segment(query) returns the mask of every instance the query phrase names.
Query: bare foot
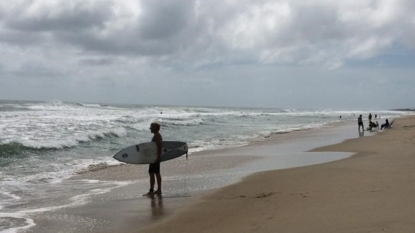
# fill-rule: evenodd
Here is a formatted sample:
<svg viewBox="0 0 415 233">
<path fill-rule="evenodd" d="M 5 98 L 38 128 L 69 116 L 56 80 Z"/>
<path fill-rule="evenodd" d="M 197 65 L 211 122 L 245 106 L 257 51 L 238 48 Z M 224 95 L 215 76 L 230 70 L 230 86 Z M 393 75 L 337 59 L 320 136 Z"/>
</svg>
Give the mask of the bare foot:
<svg viewBox="0 0 415 233">
<path fill-rule="evenodd" d="M 142 195 L 148 197 L 153 197 L 154 196 L 154 192 L 151 190 L 147 193 Z"/>
</svg>

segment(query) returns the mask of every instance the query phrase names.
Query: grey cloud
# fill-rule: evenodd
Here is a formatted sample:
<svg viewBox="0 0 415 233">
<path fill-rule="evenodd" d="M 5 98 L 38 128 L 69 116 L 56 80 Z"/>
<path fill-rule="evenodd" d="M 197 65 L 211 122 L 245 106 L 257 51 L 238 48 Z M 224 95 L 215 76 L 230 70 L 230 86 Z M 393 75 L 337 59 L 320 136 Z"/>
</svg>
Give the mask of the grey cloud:
<svg viewBox="0 0 415 233">
<path fill-rule="evenodd" d="M 82 59 L 78 62 L 82 65 L 91 66 L 105 66 L 114 64 L 114 60 L 109 58 L 100 58 L 96 59 L 90 58 L 88 59 Z"/>
<path fill-rule="evenodd" d="M 161 56 L 170 54 L 174 52 L 177 45 L 169 41 L 165 41 L 162 43 L 155 41 L 141 41 L 133 36 L 128 32 L 122 32 L 116 35 L 111 35 L 111 37 L 103 38 L 99 38 L 96 34 L 87 32 L 86 33 L 72 34 L 63 33 L 59 34 L 56 34 L 57 38 L 61 41 L 81 48 L 87 52 L 90 52 L 94 54 L 126 56 Z"/>
<path fill-rule="evenodd" d="M 51 40 L 50 39 L 47 35 L 39 33 L 30 33 L 22 31 L 10 30 L 0 30 L 0 42 L 2 42 L 8 44 L 19 46 L 29 46 L 31 45 L 36 46 L 41 45 L 46 43 Z"/>
<path fill-rule="evenodd" d="M 12 76 L 24 78 L 29 79 L 37 78 L 48 79 L 58 79 L 64 75 L 64 71 L 51 67 L 46 64 L 45 64 L 41 62 L 33 61 L 31 62 L 26 62 L 21 65 L 18 69 L 8 71 L 10 72 L 8 73 Z"/>
<path fill-rule="evenodd" d="M 80 30 L 94 29 L 96 27 L 103 27 L 104 23 L 111 19 L 112 13 L 111 8 L 113 4 L 109 1 L 57 1 L 54 4 L 36 0 L 31 1 L 23 2 L 21 7 L 14 7 L 10 9 L 4 9 L 1 11 L 2 17 L 6 27 L 16 30 L 33 33 L 38 32 L 70 31 L 71 33 L 75 33 Z"/>
<path fill-rule="evenodd" d="M 28 2 L 20 1 L 20 7 L 16 7 L 9 11 L 6 4 L 0 8 L 2 23 L 4 29 L 0 36 L 0 40 L 7 43 L 22 46 L 41 44 L 53 40 L 57 44 L 61 43 L 77 47 L 89 52 L 113 55 L 142 56 L 160 56 L 173 55 L 180 51 L 186 50 L 187 47 L 191 47 L 201 30 L 195 23 L 194 0 L 148 1 L 139 1 L 141 9 L 137 9 L 138 16 L 129 20 L 135 20 L 124 25 L 123 19 L 129 17 L 121 13 L 115 14 L 115 6 L 120 7 L 119 11 L 129 11 L 116 1 L 92 1 L 92 3 L 81 1 L 72 1 L 73 5 L 63 3 L 50 6 L 43 6 L 41 0 L 35 0 Z"/>
<path fill-rule="evenodd" d="M 314 0 L 305 2 L 299 0 L 287 1 L 230 1 L 164 0 L 118 1 L 114 0 L 96 1 L 57 1 L 53 4 L 47 1 L 37 0 L 27 1 L 17 0 L 18 7 L 11 8 L 6 4 L 0 4 L 1 24 L 3 28 L 0 38 L 5 43 L 26 46 L 52 42 L 77 48 L 83 52 L 105 56 L 131 56 L 139 58 L 144 57 L 158 62 L 163 61 L 190 63 L 197 67 L 201 64 L 239 63 L 243 61 L 272 64 L 321 65 L 331 68 L 338 68 L 348 59 L 367 59 L 377 55 L 394 44 L 404 44 L 404 46 L 414 46 L 415 33 L 411 30 L 415 25 L 413 15 L 413 3 L 408 0 L 403 0 L 396 3 L 385 1 L 359 1 L 331 2 Z"/>
<path fill-rule="evenodd" d="M 194 32 L 191 25 L 194 19 L 193 8 L 192 9 L 193 1 L 141 1 L 142 8 L 132 25 L 121 27 L 114 29 L 106 27 L 95 30 L 86 30 L 77 33 L 67 32 L 59 32 L 55 33 L 56 38 L 68 44 L 78 46 L 88 51 L 112 55 L 143 56 L 158 56 L 173 55 L 179 50 L 184 48 L 192 44 L 194 39 Z M 120 19 L 112 18 L 115 22 Z"/>
<path fill-rule="evenodd" d="M 190 21 L 194 21 L 194 1 L 186 0 L 172 0 L 168 1 L 162 0 L 145 0 L 141 2 L 144 7 L 142 15 L 138 20 L 139 35 L 145 40 L 165 40 L 181 33 L 190 25 Z"/>
</svg>

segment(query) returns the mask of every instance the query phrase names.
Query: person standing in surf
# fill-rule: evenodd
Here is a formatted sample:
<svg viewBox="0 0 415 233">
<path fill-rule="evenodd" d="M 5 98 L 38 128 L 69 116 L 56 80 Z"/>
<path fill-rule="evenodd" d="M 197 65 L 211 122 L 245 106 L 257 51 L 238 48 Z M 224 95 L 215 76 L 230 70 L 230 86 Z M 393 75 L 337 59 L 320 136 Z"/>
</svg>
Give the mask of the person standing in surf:
<svg viewBox="0 0 415 233">
<path fill-rule="evenodd" d="M 358 129 L 360 132 L 360 128 L 361 126 L 363 131 L 364 131 L 364 127 L 362 117 L 362 116 L 361 114 L 358 118 Z"/>
<path fill-rule="evenodd" d="M 162 151 L 162 137 L 160 133 L 159 134 L 160 128 L 161 128 L 159 123 L 153 122 L 150 126 L 151 133 L 154 133 L 153 137 L 151 141 L 156 143 L 157 147 L 157 158 L 155 162 L 154 160 L 154 163 L 149 164 L 149 170 L 148 170 L 150 178 L 150 187 L 149 192 L 143 195 L 144 196 L 152 197 L 154 194 L 158 195 L 162 195 L 161 186 L 162 180 L 160 172 L 161 153 Z M 155 192 L 154 190 L 155 182 L 157 179 L 157 184 L 158 188 Z"/>
</svg>

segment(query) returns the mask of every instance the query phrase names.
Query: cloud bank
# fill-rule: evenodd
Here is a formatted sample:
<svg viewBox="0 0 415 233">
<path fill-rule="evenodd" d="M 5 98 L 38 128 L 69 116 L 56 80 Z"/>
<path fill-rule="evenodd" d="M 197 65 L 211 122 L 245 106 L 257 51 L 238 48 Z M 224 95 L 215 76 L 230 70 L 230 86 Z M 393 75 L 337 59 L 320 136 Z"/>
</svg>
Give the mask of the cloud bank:
<svg viewBox="0 0 415 233">
<path fill-rule="evenodd" d="M 395 45 L 413 48 L 415 44 L 415 18 L 414 14 L 415 2 L 407 0 L 387 1 L 370 0 L 334 1 L 319 0 L 303 1 L 298 0 L 288 1 L 231 1 L 161 0 L 123 1 L 109 0 L 75 1 L 17 0 L 13 3 L 2 2 L 0 6 L 1 32 L 0 42 L 17 47 L 34 46 L 70 46 L 82 52 L 107 56 L 129 56 L 162 61 L 180 58 L 187 62 L 202 63 L 249 61 L 262 63 L 303 64 L 323 64 L 333 68 L 337 67 L 348 59 L 367 59 L 378 55 Z"/>
<path fill-rule="evenodd" d="M 275 0 L 167 0 L 55 0 L 16 0 L 0 2 L 0 50 L 4 55 L 0 62 L 0 72 L 4 80 L 19 77 L 41 77 L 70 78 L 77 81 L 85 79 L 103 82 L 115 77 L 129 83 L 134 75 L 142 83 L 146 83 L 145 78 L 154 78 L 166 74 L 170 77 L 185 75 L 200 78 L 199 82 L 218 83 L 215 78 L 203 76 L 204 70 L 239 65 L 249 65 L 288 67 L 320 67 L 327 70 L 334 70 L 390 56 L 413 56 L 415 43 L 415 2 L 410 0 L 357 0 L 339 1 L 317 0 L 293 0 L 289 1 Z"/>
</svg>

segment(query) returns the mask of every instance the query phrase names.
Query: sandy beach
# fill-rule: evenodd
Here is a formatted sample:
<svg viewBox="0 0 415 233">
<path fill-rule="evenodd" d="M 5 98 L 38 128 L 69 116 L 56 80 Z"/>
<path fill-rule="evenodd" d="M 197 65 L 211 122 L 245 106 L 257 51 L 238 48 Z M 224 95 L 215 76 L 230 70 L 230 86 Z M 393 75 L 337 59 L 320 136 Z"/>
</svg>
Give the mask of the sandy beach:
<svg viewBox="0 0 415 233">
<path fill-rule="evenodd" d="M 372 137 L 364 137 L 348 140 L 342 143 L 316 149 L 312 151 L 340 151 L 355 152 L 356 154 L 348 159 L 322 164 L 290 169 L 263 172 L 248 177 L 241 182 L 221 189 L 189 206 L 173 216 L 139 232 L 278 232 L 401 232 L 415 232 L 415 188 L 413 184 L 415 180 L 414 170 L 415 162 L 415 117 L 396 120 L 392 129 L 385 130 Z"/>
<path fill-rule="evenodd" d="M 414 188 L 411 184 L 415 178 L 413 174 L 415 137 L 415 117 L 397 119 L 392 128 L 378 133 L 366 132 L 360 136 L 354 123 L 339 126 L 275 135 L 265 141 L 254 143 L 249 146 L 197 153 L 189 160 L 186 166 L 181 160 L 172 160 L 163 170 L 165 177 L 176 177 L 175 170 L 186 170 L 187 177 L 165 180 L 165 190 L 162 198 L 149 199 L 141 196 L 146 190 L 148 181 L 146 171 L 130 165 L 118 166 L 74 176 L 74 180 L 91 180 L 131 182 L 131 184 L 93 198 L 91 202 L 81 206 L 43 213 L 34 217 L 37 225 L 26 232 L 202 232 L 414 232 L 415 227 Z M 172 187 L 182 188 L 176 193 Z"/>
</svg>

